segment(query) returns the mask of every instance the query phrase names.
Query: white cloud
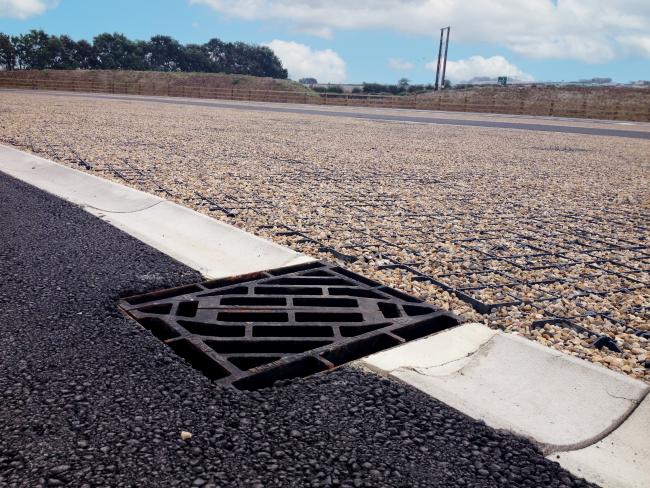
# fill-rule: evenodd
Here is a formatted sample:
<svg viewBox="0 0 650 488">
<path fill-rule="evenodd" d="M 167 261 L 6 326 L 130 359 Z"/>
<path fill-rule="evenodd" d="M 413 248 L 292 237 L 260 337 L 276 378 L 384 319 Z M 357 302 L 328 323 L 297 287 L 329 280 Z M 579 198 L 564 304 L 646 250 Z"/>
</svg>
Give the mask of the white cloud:
<svg viewBox="0 0 650 488">
<path fill-rule="evenodd" d="M 483 42 L 498 43 L 516 52 L 530 57 L 574 59 L 592 63 L 610 61 L 626 49 L 618 38 L 623 32 L 627 36 L 646 36 L 650 29 L 650 0 L 526 0 L 368 0 L 188 0 L 192 4 L 204 4 L 225 15 L 250 20 L 274 20 L 285 21 L 304 29 L 387 29 L 416 35 L 437 36 L 437 28 L 451 24 L 451 41 Z"/>
<path fill-rule="evenodd" d="M 446 69 L 446 78 L 454 82 L 459 82 L 468 81 L 476 77 L 484 77 L 495 78 L 503 76 L 520 81 L 533 81 L 534 78 L 530 75 L 523 72 L 516 66 L 512 64 L 502 56 L 495 56 L 487 58 L 480 56 L 472 56 L 467 59 L 456 61 L 448 61 Z M 435 72 L 437 67 L 437 62 L 431 62 L 426 64 L 426 68 Z"/>
<path fill-rule="evenodd" d="M 395 70 L 401 71 L 413 69 L 414 65 L 413 63 L 396 58 L 389 58 L 388 63 L 391 68 Z"/>
<path fill-rule="evenodd" d="M 0 0 L 0 18 L 5 17 L 23 19 L 36 15 L 39 15 L 49 8 L 55 7 L 59 0 Z"/>
<path fill-rule="evenodd" d="M 332 30 L 328 27 L 318 27 L 308 26 L 306 27 L 302 27 L 298 29 L 299 32 L 313 36 L 329 40 L 333 38 L 333 34 Z"/>
<path fill-rule="evenodd" d="M 619 42 L 632 53 L 645 57 L 650 58 L 650 34 L 645 36 L 622 36 L 618 38 Z"/>
<path fill-rule="evenodd" d="M 267 44 L 281 60 L 284 67 L 288 70 L 290 78 L 297 79 L 305 77 L 312 77 L 317 79 L 321 83 L 340 83 L 345 81 L 346 77 L 346 65 L 343 59 L 340 58 L 338 54 L 330 49 L 320 50 L 312 50 L 309 46 L 291 41 L 275 40 Z"/>
</svg>

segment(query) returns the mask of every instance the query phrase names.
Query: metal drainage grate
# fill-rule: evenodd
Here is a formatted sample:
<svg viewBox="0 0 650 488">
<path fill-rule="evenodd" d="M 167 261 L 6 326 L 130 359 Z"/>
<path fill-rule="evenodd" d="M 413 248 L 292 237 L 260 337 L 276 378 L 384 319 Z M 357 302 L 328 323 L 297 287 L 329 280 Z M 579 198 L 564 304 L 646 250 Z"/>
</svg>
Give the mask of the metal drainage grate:
<svg viewBox="0 0 650 488">
<path fill-rule="evenodd" d="M 458 319 L 451 313 L 438 310 L 412 297 L 336 266 L 315 262 L 303 265 L 212 281 L 127 298 L 118 303 L 122 309 L 204 374 L 219 383 L 230 384 L 240 389 L 251 390 L 270 386 L 277 380 L 301 377 L 328 370 L 368 355 L 458 325 Z"/>
</svg>

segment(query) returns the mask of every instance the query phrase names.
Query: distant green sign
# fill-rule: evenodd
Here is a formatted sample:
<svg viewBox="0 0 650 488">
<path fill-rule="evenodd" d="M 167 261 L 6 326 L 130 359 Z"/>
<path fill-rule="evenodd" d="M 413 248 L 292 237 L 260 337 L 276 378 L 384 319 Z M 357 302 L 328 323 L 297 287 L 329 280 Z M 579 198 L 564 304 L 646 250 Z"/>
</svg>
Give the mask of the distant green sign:
<svg viewBox="0 0 650 488">
<path fill-rule="evenodd" d="M 507 76 L 501 76 L 499 77 L 498 78 L 498 84 L 502 86 L 506 86 L 507 84 Z"/>
</svg>

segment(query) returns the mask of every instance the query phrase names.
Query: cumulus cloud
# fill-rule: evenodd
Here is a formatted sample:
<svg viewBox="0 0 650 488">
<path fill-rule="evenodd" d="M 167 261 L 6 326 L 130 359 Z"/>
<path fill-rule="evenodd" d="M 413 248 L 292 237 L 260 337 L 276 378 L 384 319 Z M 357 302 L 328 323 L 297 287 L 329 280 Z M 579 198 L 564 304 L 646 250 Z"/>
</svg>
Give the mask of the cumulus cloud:
<svg viewBox="0 0 650 488">
<path fill-rule="evenodd" d="M 633 54 L 638 55 L 645 57 L 650 58 L 650 34 L 645 36 L 622 36 L 618 38 L 618 41 Z"/>
<path fill-rule="evenodd" d="M 447 61 L 446 77 L 452 81 L 457 82 L 469 81 L 473 78 L 480 77 L 496 78 L 500 76 L 504 76 L 521 81 L 533 81 L 533 77 L 529 74 L 525 73 L 502 56 L 495 56 L 486 58 L 482 56 L 472 56 L 467 59 L 456 61 Z M 426 68 L 435 72 L 437 66 L 437 62 L 426 63 Z"/>
<path fill-rule="evenodd" d="M 39 15 L 49 8 L 54 8 L 59 1 L 49 0 L 0 0 L 0 17 L 24 19 L 35 15 Z"/>
<path fill-rule="evenodd" d="M 607 62 L 626 50 L 618 38 L 624 31 L 626 36 L 646 36 L 650 29 L 650 0 L 561 0 L 556 2 L 549 0 L 421 0 L 276 0 L 189 0 L 191 4 L 204 4 L 225 15 L 250 20 L 277 20 L 286 21 L 301 29 L 328 29 L 332 31 L 344 29 L 389 29 L 410 34 L 436 36 L 436 27 L 452 26 L 451 41 L 484 42 L 498 43 L 526 56 L 542 58 L 576 59 L 586 62 Z"/>
<path fill-rule="evenodd" d="M 388 63 L 391 68 L 395 70 L 402 71 L 413 69 L 414 65 L 413 63 L 396 58 L 389 58 Z"/>
<path fill-rule="evenodd" d="M 345 81 L 346 77 L 346 65 L 343 59 L 335 52 L 330 49 L 320 50 L 313 50 L 309 46 L 291 41 L 274 40 L 266 45 L 272 49 L 282 62 L 283 66 L 287 69 L 291 78 L 296 79 L 307 77 L 312 77 L 317 79 L 321 83 L 340 83 Z"/>
</svg>

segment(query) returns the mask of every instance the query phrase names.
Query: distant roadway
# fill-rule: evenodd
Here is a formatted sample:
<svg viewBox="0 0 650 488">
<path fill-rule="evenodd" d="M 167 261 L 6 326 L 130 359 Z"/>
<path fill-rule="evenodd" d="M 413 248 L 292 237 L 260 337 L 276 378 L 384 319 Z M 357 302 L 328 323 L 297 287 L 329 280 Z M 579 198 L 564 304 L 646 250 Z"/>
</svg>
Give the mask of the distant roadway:
<svg viewBox="0 0 650 488">
<path fill-rule="evenodd" d="M 220 108 L 240 110 L 340 117 L 384 121 L 406 122 L 502 129 L 512 129 L 600 136 L 607 136 L 650 140 L 650 124 L 629 122 L 552 117 L 539 117 L 524 115 L 518 116 L 514 115 L 395 109 L 364 107 L 320 106 L 284 103 L 250 102 L 150 96 L 124 95 L 35 90 L 0 89 L 0 93 L 5 92 L 23 93 L 32 96 L 46 95 L 50 96 L 73 97 L 180 105 Z"/>
</svg>

